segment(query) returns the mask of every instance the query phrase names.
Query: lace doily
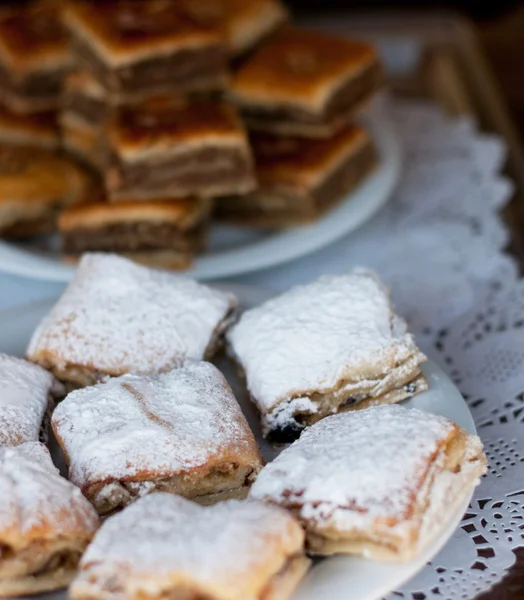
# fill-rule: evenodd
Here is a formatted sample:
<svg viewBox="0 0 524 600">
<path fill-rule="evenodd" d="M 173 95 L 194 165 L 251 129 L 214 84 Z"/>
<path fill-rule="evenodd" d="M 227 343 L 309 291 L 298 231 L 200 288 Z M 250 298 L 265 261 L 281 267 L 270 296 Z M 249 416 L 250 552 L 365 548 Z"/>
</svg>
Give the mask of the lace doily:
<svg viewBox="0 0 524 600">
<path fill-rule="evenodd" d="M 355 265 L 374 267 L 393 288 L 393 299 L 398 312 L 408 319 L 421 347 L 445 368 L 467 399 L 490 462 L 489 473 L 485 476 L 460 527 L 445 548 L 428 566 L 389 598 L 469 600 L 502 579 L 515 560 L 513 549 L 524 545 L 524 280 L 519 279 L 515 262 L 503 251 L 510 237 L 498 213 L 512 196 L 513 184 L 499 174 L 505 159 L 505 147 L 499 138 L 479 134 L 472 119 L 446 117 L 434 104 L 395 100 L 389 110 L 405 146 L 405 172 L 393 199 L 381 214 L 358 233 L 314 255 L 276 269 L 242 278 L 255 285 L 280 290 L 327 273 L 340 273 Z"/>
</svg>

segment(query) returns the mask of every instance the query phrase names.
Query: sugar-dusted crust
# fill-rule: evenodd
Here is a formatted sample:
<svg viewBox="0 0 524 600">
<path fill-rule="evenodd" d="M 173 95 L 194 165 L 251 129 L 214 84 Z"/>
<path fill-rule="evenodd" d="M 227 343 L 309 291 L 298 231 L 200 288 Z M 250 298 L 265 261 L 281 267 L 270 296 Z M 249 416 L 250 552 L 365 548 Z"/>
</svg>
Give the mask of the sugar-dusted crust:
<svg viewBox="0 0 524 600">
<path fill-rule="evenodd" d="M 109 124 L 108 137 L 112 149 L 123 161 L 132 162 L 159 158 L 163 160 L 192 152 L 204 148 L 241 147 L 249 154 L 246 133 L 235 107 L 223 101 L 199 99 L 195 100 L 179 97 L 152 100 L 133 107 L 122 107 Z"/>
<path fill-rule="evenodd" d="M 361 411 L 331 416 L 307 429 L 298 441 L 282 452 L 276 460 L 264 468 L 250 493 L 253 498 L 274 503 L 290 510 L 305 526 L 309 550 L 319 554 L 347 553 L 364 555 L 371 558 L 402 561 L 412 560 L 445 524 L 456 505 L 468 496 L 486 469 L 486 461 L 479 438 L 469 434 L 447 419 L 414 409 L 407 409 L 397 405 L 376 407 Z"/>
<path fill-rule="evenodd" d="M 80 556 L 100 524 L 96 513 L 79 489 L 59 475 L 46 448 L 41 444 L 31 442 L 12 448 L 0 448 L 0 550 L 0 595 L 9 597 L 49 591 L 66 586 L 74 577 Z"/>
<path fill-rule="evenodd" d="M 393 311 L 387 290 L 374 273 L 360 268 L 347 275 L 323 277 L 308 285 L 296 287 L 256 308 L 246 311 L 227 335 L 230 351 L 245 373 L 249 392 L 260 411 L 265 432 L 275 439 L 294 436 L 306 425 L 340 410 L 351 410 L 382 402 L 396 402 L 427 389 L 420 365 L 426 358 L 417 348 L 404 323 Z"/>
<path fill-rule="evenodd" d="M 49 314 L 35 331 L 27 351 L 28 359 L 50 369 L 59 379 L 81 386 L 97 382 L 105 375 L 117 376 L 130 372 L 140 374 L 152 374 L 169 370 L 182 364 L 186 358 L 199 360 L 212 353 L 237 306 L 237 300 L 233 295 L 212 289 L 183 276 L 146 268 L 112 254 L 86 254 L 81 261 L 74 279 Z"/>
<path fill-rule="evenodd" d="M 204 508 L 180 497 L 164 494 L 154 494 L 140 500 L 123 512 L 106 521 L 83 558 L 79 575 L 69 591 L 74 600 L 137 600 L 146 596 L 152 600 L 163 598 L 205 598 L 211 600 L 264 600 L 277 597 L 269 594 L 272 580 L 290 565 L 296 566 L 299 561 L 304 565 L 303 550 L 303 532 L 294 518 L 284 511 L 261 503 L 231 501 Z M 287 596 L 282 596 L 281 600 L 287 599 L 295 586 L 289 585 Z M 295 584 L 305 568 L 295 573 Z"/>
<path fill-rule="evenodd" d="M 197 51 L 201 49 L 220 47 L 222 42 L 220 32 L 212 28 L 204 27 L 180 9 L 179 3 L 168 0 L 149 0 L 145 2 L 138 2 L 122 0 L 80 2 L 71 2 L 65 12 L 65 22 L 72 33 L 90 47 L 105 64 L 111 67 L 118 67 L 131 64 L 141 60 L 188 51 Z"/>
<path fill-rule="evenodd" d="M 240 55 L 246 52 L 284 23 L 289 17 L 288 11 L 279 0 L 223 0 L 185 0 L 184 9 L 198 22 L 221 30 L 233 55 Z"/>
<path fill-rule="evenodd" d="M 26 442 L 34 442 L 38 441 L 42 428 L 43 420 L 49 405 L 51 396 L 54 386 L 54 379 L 51 374 L 40 367 L 24 360 L 0 353 L 0 446 L 16 446 Z"/>
<path fill-rule="evenodd" d="M 5 235 L 13 235 L 27 227 L 27 234 L 34 228 L 35 233 L 52 229 L 55 225 L 59 210 L 65 206 L 84 201 L 93 185 L 88 175 L 73 162 L 46 149 L 1 145 L 0 150 L 0 234 Z"/>
<path fill-rule="evenodd" d="M 99 385 L 72 392 L 55 410 L 52 420 L 54 432 L 67 458 L 70 479 L 79 486 L 101 514 L 113 512 L 132 502 L 141 496 L 156 491 L 170 491 L 205 503 L 218 497 L 245 496 L 251 483 L 262 466 L 262 460 L 253 435 L 228 384 L 220 372 L 211 363 L 191 362 L 170 372 L 153 377 L 126 375 Z"/>
<path fill-rule="evenodd" d="M 48 148 L 56 148 L 59 144 L 59 137 L 56 116 L 56 112 L 52 111 L 42 113 L 28 114 L 22 114 L 11 111 L 4 107 L 0 107 L 0 143 Z"/>
<path fill-rule="evenodd" d="M 373 47 L 363 42 L 341 38 L 327 34 L 293 27 L 288 27 L 260 49 L 235 73 L 232 85 L 233 98 L 241 108 L 255 108 L 290 107 L 302 110 L 311 115 L 323 114 L 330 100 L 339 89 L 377 62 L 377 54 Z"/>
<path fill-rule="evenodd" d="M 113 224 L 141 222 L 160 223 L 168 223 L 177 227 L 182 231 L 189 229 L 201 220 L 203 216 L 208 213 L 211 207 L 211 202 L 207 199 L 189 198 L 181 199 L 154 199 L 142 202 L 138 201 L 127 201 L 123 200 L 113 203 L 102 202 L 75 206 L 63 211 L 59 220 L 59 229 L 63 232 L 79 228 L 98 228 Z"/>
<path fill-rule="evenodd" d="M 66 36 L 61 26 L 58 8 L 48 3 L 40 3 L 29 9 L 17 11 L 0 20 L 0 61 L 6 68 L 17 72 L 19 76 L 24 73 L 36 71 L 44 71 L 67 70 L 72 64 L 72 60 L 69 50 Z"/>
</svg>

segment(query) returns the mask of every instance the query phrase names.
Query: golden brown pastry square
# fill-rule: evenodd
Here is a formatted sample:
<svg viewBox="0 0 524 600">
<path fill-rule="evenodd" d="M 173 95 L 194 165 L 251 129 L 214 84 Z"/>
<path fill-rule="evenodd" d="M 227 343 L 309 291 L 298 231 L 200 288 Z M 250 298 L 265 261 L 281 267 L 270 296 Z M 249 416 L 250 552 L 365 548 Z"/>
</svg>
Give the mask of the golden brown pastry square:
<svg viewBox="0 0 524 600">
<path fill-rule="evenodd" d="M 303 552 L 303 531 L 290 514 L 278 508 L 258 502 L 232 500 L 208 507 L 202 507 L 181 497 L 159 493 L 144 498 L 105 522 L 82 560 L 80 573 L 69 591 L 73 600 L 91 600 L 95 598 L 109 598 L 109 594 L 130 600 L 196 599 L 219 600 L 288 600 L 310 564 Z"/>
<path fill-rule="evenodd" d="M 51 149 L 56 148 L 60 145 L 60 139 L 57 122 L 57 116 L 56 111 L 51 111 L 36 113 L 18 113 L 11 110 L 4 106 L 0 106 L 0 144 L 31 146 Z"/>
<path fill-rule="evenodd" d="M 211 212 L 211 202 L 205 199 L 187 198 L 175 200 L 121 201 L 117 203 L 98 202 L 71 207 L 62 212 L 59 221 L 59 228 L 62 238 L 62 248 L 68 258 L 77 258 L 85 252 L 114 252 L 125 256 L 137 262 L 159 267 L 174 269 L 185 269 L 190 267 L 193 255 L 203 249 Z"/>
<path fill-rule="evenodd" d="M 348 126 L 327 140 L 276 136 L 259 133 L 251 135 L 258 188 L 249 194 L 228 196 L 216 200 L 217 218 L 237 224 L 262 227 L 286 227 L 314 221 L 341 200 L 371 172 L 376 164 L 376 154 L 373 143 L 367 131 L 359 126 Z"/>
<path fill-rule="evenodd" d="M 64 77 L 71 67 L 72 63 L 66 36 L 61 24 L 58 7 L 47 3 L 37 3 L 36 5 L 17 11 L 0 20 L 0 75 L 2 82 L 2 99 L 5 104 L 17 112 L 29 112 L 44 111 L 58 108 L 60 90 Z"/>
<path fill-rule="evenodd" d="M 247 310 L 226 335 L 230 352 L 244 374 L 251 398 L 260 411 L 264 433 L 273 442 L 289 442 L 296 438 L 305 427 L 335 412 L 359 410 L 376 404 L 398 402 L 428 389 L 420 366 L 426 359 L 407 330 L 406 324 L 394 311 L 387 289 L 372 271 L 357 269 L 347 274 L 322 277 L 309 284 L 295 287 L 257 307 Z"/>
<path fill-rule="evenodd" d="M 366 43 L 290 26 L 279 33 L 244 63 L 233 76 L 232 97 L 242 111 L 249 128 L 284 135 L 328 138 L 348 124 L 357 111 L 378 89 L 382 78 L 378 56 L 374 48 Z"/>
<path fill-rule="evenodd" d="M 310 552 L 322 555 L 340 553 L 357 554 L 378 560 L 409 561 L 416 557 L 442 529 L 461 503 L 469 497 L 487 467 L 480 439 L 468 433 L 449 420 L 420 410 L 392 406 L 379 406 L 329 417 L 308 428 L 296 442 L 286 449 L 261 472 L 251 491 L 251 497 L 278 505 L 291 511 L 306 529 L 307 543 Z"/>
<path fill-rule="evenodd" d="M 186 92 L 222 89 L 227 81 L 227 50 L 219 31 L 204 26 L 193 19 L 183 10 L 177 0 L 149 0 L 140 3 L 134 0 L 86 1 L 79 0 L 70 4 L 65 13 L 65 22 L 71 33 L 77 59 L 89 70 L 107 90 L 113 93 L 134 93 L 146 90 Z"/>
<path fill-rule="evenodd" d="M 27 358 L 53 372 L 58 379 L 73 386 L 91 385 L 108 376 L 116 376 L 128 373 L 153 375 L 180 366 L 187 359 L 199 360 L 212 357 L 220 346 L 224 332 L 234 317 L 238 304 L 234 295 L 214 289 L 178 274 L 148 268 L 113 254 L 94 253 L 83 255 L 72 281 L 56 304 L 34 333 L 27 351 Z"/>
<path fill-rule="evenodd" d="M 185 10 L 197 21 L 220 30 L 226 41 L 230 52 L 234 56 L 243 55 L 267 37 L 288 20 L 289 14 L 280 0 L 183 0 Z"/>
<path fill-rule="evenodd" d="M 44 422 L 46 414 L 48 415 L 52 406 L 52 393 L 54 389 L 54 379 L 51 374 L 40 367 L 24 360 L 11 356 L 0 354 L 0 446 L 15 446 L 28 442 L 38 441 L 48 423 Z"/>
<path fill-rule="evenodd" d="M 107 188 L 113 200 L 123 199 L 145 199 L 155 197 L 185 197 L 190 196 L 211 197 L 227 194 L 248 192 L 255 187 L 252 157 L 246 133 L 234 107 L 224 101 L 207 99 L 191 100 L 184 98 L 162 98 L 132 107 L 122 107 L 112 117 L 107 129 L 110 157 L 105 179 Z"/>
<path fill-rule="evenodd" d="M 98 515 L 77 487 L 61 477 L 53 464 L 48 451 L 42 444 L 31 442 L 12 448 L 0 448 L 0 561 L 0 596 L 7 597 L 31 595 L 59 589 L 67 586 L 75 576 L 80 557 L 99 525 Z"/>
<path fill-rule="evenodd" d="M 69 479 L 78 485 L 100 514 L 113 513 L 146 494 L 163 491 L 184 496 L 203 504 L 211 504 L 225 499 L 245 497 L 253 480 L 262 467 L 262 460 L 253 435 L 229 386 L 220 371 L 208 362 L 189 362 L 172 371 L 152 377 L 129 375 L 111 379 L 104 383 L 72 392 L 62 401 L 53 414 L 52 423 L 56 437 L 64 452 L 69 468 Z"/>
<path fill-rule="evenodd" d="M 59 212 L 66 206 L 85 201 L 89 194 L 93 184 L 90 177 L 74 163 L 45 149 L 0 145 L 0 237 L 22 237 L 46 233 L 55 230 Z"/>
</svg>

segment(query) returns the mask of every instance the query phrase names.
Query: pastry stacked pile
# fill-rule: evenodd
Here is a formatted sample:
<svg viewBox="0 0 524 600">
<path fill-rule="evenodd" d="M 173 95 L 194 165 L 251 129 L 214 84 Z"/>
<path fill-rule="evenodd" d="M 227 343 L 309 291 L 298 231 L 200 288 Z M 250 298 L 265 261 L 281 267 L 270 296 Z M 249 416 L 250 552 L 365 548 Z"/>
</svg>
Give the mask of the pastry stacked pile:
<svg viewBox="0 0 524 600">
<path fill-rule="evenodd" d="M 311 564 L 306 555 L 358 554 L 372 559 L 406 561 L 420 554 L 475 486 L 487 466 L 479 439 L 445 418 L 396 404 L 428 388 L 420 365 L 426 360 L 390 304 L 388 292 L 373 273 L 364 270 L 319 280 L 286 293 L 241 314 L 235 297 L 181 276 L 150 269 L 114 255 L 88 254 L 82 258 L 76 277 L 34 333 L 25 360 L 0 355 L 0 596 L 13 596 L 60 588 L 71 582 L 70 595 L 74 600 L 187 600 L 192 597 L 213 600 L 288 600 Z M 292 443 L 265 467 L 255 438 L 232 391 L 221 372 L 208 361 L 224 346 L 245 376 L 247 391 L 261 413 L 263 434 L 270 440 Z M 53 431 L 67 461 L 69 482 L 59 476 L 42 442 L 50 414 Z M 53 412 L 52 396 L 66 396 Z M 97 532 L 99 516 L 107 517 Z"/>
<path fill-rule="evenodd" d="M 54 202 L 59 208 L 68 205 L 57 225 L 56 205 L 47 217 L 62 234 L 64 255 L 74 261 L 85 251 L 116 252 L 143 263 L 178 269 L 189 267 L 192 256 L 203 249 L 210 219 L 264 227 L 285 227 L 310 222 L 332 206 L 368 174 L 375 164 L 375 152 L 368 132 L 352 123 L 355 114 L 380 87 L 381 75 L 377 54 L 370 45 L 294 27 L 279 0 L 78 0 L 37 0 L 0 20 L 0 90 L 10 110 L 32 111 L 29 117 L 0 117 L 0 139 L 30 145 L 57 144 L 56 134 L 46 130 L 46 116 L 35 111 L 60 109 L 61 148 L 82 165 L 99 185 L 90 190 L 88 202 Z M 32 229 L 4 225 L 0 213 L 0 232 L 12 235 Z M 63 180 L 62 169 L 55 168 L 52 177 Z M 9 198 L 10 205 L 18 203 L 19 197 Z"/>
</svg>

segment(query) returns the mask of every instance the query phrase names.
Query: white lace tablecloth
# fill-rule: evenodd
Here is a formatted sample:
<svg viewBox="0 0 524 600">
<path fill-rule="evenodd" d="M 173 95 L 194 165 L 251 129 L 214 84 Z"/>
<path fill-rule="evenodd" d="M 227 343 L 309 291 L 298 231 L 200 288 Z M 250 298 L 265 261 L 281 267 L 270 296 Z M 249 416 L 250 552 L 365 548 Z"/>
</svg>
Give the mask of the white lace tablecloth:
<svg viewBox="0 0 524 600">
<path fill-rule="evenodd" d="M 500 580 L 515 561 L 512 549 L 524 544 L 524 281 L 519 278 L 515 263 L 504 251 L 509 235 L 498 213 L 512 195 L 512 183 L 499 174 L 505 157 L 504 144 L 497 138 L 478 134 L 472 120 L 447 118 L 433 105 L 396 100 L 389 109 L 405 148 L 405 172 L 393 199 L 382 213 L 359 232 L 317 253 L 272 270 L 241 277 L 237 281 L 280 291 L 323 274 L 342 272 L 355 265 L 374 267 L 391 286 L 398 311 L 407 317 L 422 347 L 449 373 L 468 401 L 490 460 L 490 470 L 479 487 L 464 521 L 444 550 L 418 575 L 390 598 L 471 599 Z M 62 287 L 0 275 L 0 308 L 55 294 Z"/>
</svg>

